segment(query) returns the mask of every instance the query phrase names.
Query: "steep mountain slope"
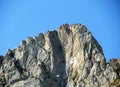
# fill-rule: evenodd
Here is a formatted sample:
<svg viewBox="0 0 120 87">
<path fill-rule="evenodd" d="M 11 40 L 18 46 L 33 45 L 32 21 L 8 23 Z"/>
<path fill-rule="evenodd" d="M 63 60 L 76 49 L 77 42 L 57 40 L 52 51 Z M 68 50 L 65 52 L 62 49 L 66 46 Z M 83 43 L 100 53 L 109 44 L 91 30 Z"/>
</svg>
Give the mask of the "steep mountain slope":
<svg viewBox="0 0 120 87">
<path fill-rule="evenodd" d="M 71 25 L 65 24 L 61 26 L 60 26 L 58 30 L 50 31 L 49 31 L 44 34 L 41 33 L 37 36 L 33 38 L 29 37 L 22 41 L 19 47 L 18 47 L 13 50 L 9 49 L 5 56 L 0 56 L 0 82 L 1 86 L 10 87 L 120 87 L 120 59 L 113 59 L 108 63 L 107 64 L 101 47 L 92 35 L 90 31 L 88 31 L 86 27 L 84 25 L 80 24 L 73 24 Z"/>
</svg>

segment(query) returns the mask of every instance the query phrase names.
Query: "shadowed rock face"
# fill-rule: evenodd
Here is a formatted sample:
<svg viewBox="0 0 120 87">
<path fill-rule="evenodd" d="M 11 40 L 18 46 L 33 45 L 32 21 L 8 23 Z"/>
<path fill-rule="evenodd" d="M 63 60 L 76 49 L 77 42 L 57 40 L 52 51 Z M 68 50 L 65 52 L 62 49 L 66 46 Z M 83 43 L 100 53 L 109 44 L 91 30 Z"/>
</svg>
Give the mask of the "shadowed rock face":
<svg viewBox="0 0 120 87">
<path fill-rule="evenodd" d="M 84 25 L 80 24 L 71 24 L 73 25 L 64 24 L 57 29 L 59 30 L 49 31 L 44 34 L 41 33 L 37 36 L 35 38 L 29 37 L 25 40 L 22 41 L 19 47 L 18 47 L 13 50 L 8 50 L 8 51 L 5 56 L 0 56 L 0 86 L 5 87 L 120 87 L 120 59 L 111 59 L 109 63 L 106 63 L 106 61 L 101 47 L 92 35 L 90 31 L 88 31 L 86 27 Z"/>
</svg>

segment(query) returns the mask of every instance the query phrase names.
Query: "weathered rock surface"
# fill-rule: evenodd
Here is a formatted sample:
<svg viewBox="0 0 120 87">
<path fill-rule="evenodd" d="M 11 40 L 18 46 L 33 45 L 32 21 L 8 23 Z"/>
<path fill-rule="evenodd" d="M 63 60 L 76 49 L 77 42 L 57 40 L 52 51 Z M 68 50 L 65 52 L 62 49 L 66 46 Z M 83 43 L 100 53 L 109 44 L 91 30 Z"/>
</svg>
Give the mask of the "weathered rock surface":
<svg viewBox="0 0 120 87">
<path fill-rule="evenodd" d="M 73 24 L 71 25 L 65 24 L 61 26 L 60 26 L 58 30 L 50 31 L 49 31 L 44 34 L 41 33 L 37 36 L 35 38 L 29 37 L 25 40 L 22 41 L 19 47 L 18 47 L 13 50 L 8 50 L 8 51 L 5 56 L 0 56 L 0 86 L 3 87 L 120 87 L 120 59 L 111 59 L 107 64 L 101 47 L 92 35 L 90 31 L 88 31 L 86 27 L 84 25 L 80 24 Z"/>
</svg>

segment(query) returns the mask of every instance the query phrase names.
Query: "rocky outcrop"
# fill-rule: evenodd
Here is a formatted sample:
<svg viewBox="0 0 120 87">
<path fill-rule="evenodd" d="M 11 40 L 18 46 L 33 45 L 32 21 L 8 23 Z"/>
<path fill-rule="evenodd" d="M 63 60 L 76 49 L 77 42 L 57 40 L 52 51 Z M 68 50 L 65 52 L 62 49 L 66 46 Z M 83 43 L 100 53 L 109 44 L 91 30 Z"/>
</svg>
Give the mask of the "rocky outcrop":
<svg viewBox="0 0 120 87">
<path fill-rule="evenodd" d="M 9 49 L 5 56 L 0 56 L 0 83 L 1 87 L 120 87 L 120 59 L 111 59 L 107 64 L 102 50 L 102 48 L 98 43 L 96 39 L 92 36 L 91 32 L 87 30 L 87 29 L 84 25 L 80 24 L 73 24 L 71 25 L 65 24 L 61 26 L 60 26 L 58 30 L 50 31 L 49 31 L 44 34 L 41 33 L 37 36 L 33 38 L 31 37 L 26 38 L 26 39 L 21 42 L 20 46 L 12 50 Z"/>
</svg>

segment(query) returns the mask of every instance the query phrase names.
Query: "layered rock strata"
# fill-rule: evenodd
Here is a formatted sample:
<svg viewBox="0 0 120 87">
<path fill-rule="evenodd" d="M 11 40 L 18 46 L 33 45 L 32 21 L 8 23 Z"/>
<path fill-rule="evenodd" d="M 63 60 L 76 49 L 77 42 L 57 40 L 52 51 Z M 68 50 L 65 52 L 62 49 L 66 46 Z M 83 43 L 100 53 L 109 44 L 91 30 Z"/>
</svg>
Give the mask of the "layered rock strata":
<svg viewBox="0 0 120 87">
<path fill-rule="evenodd" d="M 37 36 L 33 38 L 31 37 L 26 38 L 26 39 L 21 42 L 20 46 L 12 50 L 8 50 L 5 56 L 0 56 L 0 86 L 3 87 L 120 87 L 120 59 L 111 59 L 107 64 L 102 50 L 102 48 L 98 43 L 96 39 L 92 36 L 91 32 L 87 30 L 87 29 L 84 25 L 80 24 L 71 24 L 73 25 L 64 24 L 57 29 L 59 30 L 49 31 L 44 34 L 41 33 Z"/>
</svg>

